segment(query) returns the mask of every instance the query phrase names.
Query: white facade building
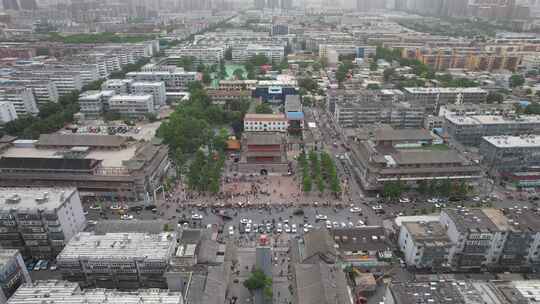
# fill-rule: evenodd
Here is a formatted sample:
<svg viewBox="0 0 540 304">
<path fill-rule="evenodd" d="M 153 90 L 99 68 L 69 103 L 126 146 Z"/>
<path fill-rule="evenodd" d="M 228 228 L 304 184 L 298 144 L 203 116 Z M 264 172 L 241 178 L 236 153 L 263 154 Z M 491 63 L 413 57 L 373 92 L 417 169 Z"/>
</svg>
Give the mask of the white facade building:
<svg viewBox="0 0 540 304">
<path fill-rule="evenodd" d="M 11 102 L 4 101 L 0 101 L 0 124 L 4 124 L 16 119 L 17 119 L 17 114 L 13 105 Z"/>
<path fill-rule="evenodd" d="M 67 241 L 71 239 L 74 235 L 85 228 L 86 220 L 78 191 L 74 188 L 0 188 L 0 226 L 10 227 L 10 229 L 0 231 L 0 247 L 7 248 L 19 249 L 24 256 L 30 256 L 36 259 L 44 258 L 48 259 L 53 258 L 62 250 Z"/>
<path fill-rule="evenodd" d="M 249 45 L 233 47 L 232 52 L 232 58 L 233 62 L 238 63 L 244 62 L 254 56 L 259 55 L 263 55 L 267 57 L 270 61 L 275 63 L 282 61 L 285 55 L 285 50 L 284 46 L 280 45 L 267 45 L 249 44 Z"/>
<path fill-rule="evenodd" d="M 287 132 L 288 128 L 288 121 L 284 114 L 246 114 L 244 118 L 244 131 L 268 131 Z"/>
<path fill-rule="evenodd" d="M 141 116 L 150 113 L 154 113 L 155 111 L 152 95 L 115 95 L 109 99 L 109 111 L 118 113 L 123 115 L 134 116 Z"/>
<path fill-rule="evenodd" d="M 124 95 L 129 93 L 130 91 L 130 85 L 135 81 L 132 79 L 109 79 L 102 84 L 101 87 L 102 90 L 111 90 L 115 92 L 115 94 Z"/>
<path fill-rule="evenodd" d="M 45 303 L 68 304 L 139 304 L 143 303 L 148 304 L 183 304 L 183 297 L 181 292 L 172 292 L 167 290 L 151 289 L 142 289 L 128 292 L 111 289 L 81 289 L 79 284 L 67 281 L 43 280 L 30 284 L 26 284 L 20 287 L 10 300 L 8 304 L 24 304 Z"/>
<path fill-rule="evenodd" d="M 135 95 L 147 95 L 149 94 L 153 96 L 153 102 L 155 107 L 158 108 L 166 104 L 166 94 L 165 83 L 161 81 L 162 82 L 136 82 L 130 83 L 129 90 L 130 90 L 130 94 Z"/>
<path fill-rule="evenodd" d="M 186 72 L 180 69 L 178 69 L 173 72 L 167 71 L 143 72 L 131 72 L 126 74 L 126 77 L 134 80 L 140 82 L 164 82 L 166 87 L 166 91 L 179 91 L 186 90 L 190 82 L 196 81 L 201 79 L 201 75 L 196 72 Z"/>
<path fill-rule="evenodd" d="M 8 102 L 12 104 L 18 116 L 19 115 L 36 115 L 39 111 L 37 104 L 32 91 L 30 88 L 11 86 L 6 86 L 4 87 L 0 87 L 0 102 Z"/>
<path fill-rule="evenodd" d="M 167 61 L 175 60 L 175 58 L 179 60 L 183 57 L 192 57 L 195 64 L 207 64 L 205 65 L 219 64 L 224 57 L 225 49 L 222 47 L 218 47 L 191 46 L 187 47 L 181 47 L 172 49 L 167 51 Z"/>
<path fill-rule="evenodd" d="M 5 304 L 7 301 L 20 285 L 32 282 L 30 277 L 23 259 L 19 251 L 15 249 L 0 249 L 0 304 Z"/>
</svg>

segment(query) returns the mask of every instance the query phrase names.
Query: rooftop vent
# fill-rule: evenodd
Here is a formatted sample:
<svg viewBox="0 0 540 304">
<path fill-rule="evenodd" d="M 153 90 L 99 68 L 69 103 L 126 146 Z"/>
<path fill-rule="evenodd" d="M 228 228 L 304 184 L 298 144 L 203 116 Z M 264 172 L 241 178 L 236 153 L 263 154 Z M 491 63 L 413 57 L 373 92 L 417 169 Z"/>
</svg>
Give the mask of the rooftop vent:
<svg viewBox="0 0 540 304">
<path fill-rule="evenodd" d="M 47 202 L 49 198 L 49 193 L 47 192 L 43 192 L 43 194 L 35 199 L 35 200 L 38 204 L 42 204 Z"/>
<path fill-rule="evenodd" d="M 4 201 L 8 204 L 16 204 L 20 202 L 21 200 L 21 196 L 15 193 L 13 194 Z"/>
</svg>

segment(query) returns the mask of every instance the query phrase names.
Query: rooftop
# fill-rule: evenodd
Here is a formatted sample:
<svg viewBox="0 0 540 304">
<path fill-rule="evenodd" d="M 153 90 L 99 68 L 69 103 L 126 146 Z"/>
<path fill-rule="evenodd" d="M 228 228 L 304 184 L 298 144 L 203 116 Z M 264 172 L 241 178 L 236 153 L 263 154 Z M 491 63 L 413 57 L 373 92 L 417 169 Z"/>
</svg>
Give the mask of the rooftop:
<svg viewBox="0 0 540 304">
<path fill-rule="evenodd" d="M 460 88 L 455 88 L 427 87 L 405 87 L 407 88 L 403 88 L 403 90 L 409 93 L 413 94 L 430 93 L 434 94 L 441 93 L 486 93 L 487 95 L 487 91 L 481 88 L 476 87 Z"/>
<path fill-rule="evenodd" d="M 330 232 L 335 242 L 338 246 L 338 250 L 343 251 L 376 251 L 391 250 L 392 248 L 391 242 L 388 241 L 386 237 L 384 228 L 380 226 L 365 226 L 367 227 L 336 229 L 331 229 Z"/>
<path fill-rule="evenodd" d="M 317 255 L 322 257 L 325 259 L 330 259 L 330 261 L 336 257 L 338 253 L 335 245 L 336 245 L 332 237 L 327 229 L 322 228 L 310 231 L 304 235 L 304 246 L 302 256 L 304 261 L 307 259 Z"/>
<path fill-rule="evenodd" d="M 18 250 L 16 249 L 6 249 L 2 248 L 1 250 L 0 248 L 0 269 L 3 269 L 4 266 L 14 260 L 18 252 Z"/>
<path fill-rule="evenodd" d="M 467 116 L 448 114 L 444 117 L 450 122 L 457 125 L 486 125 L 519 124 L 540 124 L 540 115 L 522 115 L 518 117 L 516 116 L 487 115 L 475 115 Z"/>
<path fill-rule="evenodd" d="M 261 114 L 247 113 L 244 118 L 244 121 L 286 121 L 286 118 L 284 114 Z"/>
<path fill-rule="evenodd" d="M 414 240 L 418 243 L 434 246 L 443 246 L 448 245 L 451 241 L 447 235 L 447 231 L 445 227 L 439 222 L 403 222 L 403 227 L 405 227 L 413 240 Z"/>
<path fill-rule="evenodd" d="M 153 96 L 148 94 L 144 94 L 146 95 L 114 95 L 109 101 L 109 102 L 122 101 L 128 101 L 145 102 L 151 99 L 153 99 Z"/>
<path fill-rule="evenodd" d="M 99 235 L 91 232 L 81 232 L 74 236 L 58 256 L 57 260 L 68 259 L 78 259 L 82 258 L 95 259 L 139 259 L 162 260 L 167 260 L 173 255 L 176 242 L 176 233 L 170 232 L 165 232 L 157 234 L 139 233 L 108 233 Z"/>
<path fill-rule="evenodd" d="M 296 264 L 294 267 L 296 283 L 298 304 L 321 304 L 350 303 L 351 301 L 347 289 L 347 284 L 344 272 L 338 267 L 334 265 L 329 265 L 323 262 L 314 264 Z"/>
<path fill-rule="evenodd" d="M 430 132 L 424 129 L 400 129 L 384 128 L 380 128 L 375 131 L 374 137 L 376 141 L 407 141 L 414 140 L 419 141 L 423 140 L 428 141 L 432 140 L 433 138 Z"/>
<path fill-rule="evenodd" d="M 483 140 L 498 148 L 536 148 L 540 147 L 540 135 L 523 135 L 519 136 L 487 136 L 483 137 Z"/>
<path fill-rule="evenodd" d="M 111 304 L 115 303 L 122 304 L 138 304 L 142 303 L 149 304 L 183 304 L 182 294 L 179 292 L 172 292 L 167 290 L 151 289 L 141 289 L 127 292 L 123 292 L 112 289 L 89 289 L 81 290 L 77 283 L 62 281 L 48 280 L 50 281 L 39 281 L 22 285 L 9 300 L 9 304 L 33 304 L 37 303 L 48 304 Z"/>
<path fill-rule="evenodd" d="M 443 210 L 453 221 L 456 225 L 456 228 L 461 232 L 469 232 L 492 233 L 490 232 L 500 231 L 499 227 L 492 221 L 493 215 L 489 216 L 481 209 L 471 209 L 463 208 L 461 209 L 445 209 Z"/>
<path fill-rule="evenodd" d="M 463 163 L 464 161 L 457 152 L 452 150 L 444 151 L 436 151 L 416 149 L 412 150 L 406 149 L 402 149 L 393 154 L 392 153 L 392 157 L 398 165 L 430 164 L 451 163 Z"/>
<path fill-rule="evenodd" d="M 127 137 L 122 136 L 110 135 L 90 135 L 68 134 L 41 134 L 39 140 L 35 144 L 36 147 L 45 146 L 56 146 L 67 147 L 65 146 L 77 147 L 82 146 L 86 147 L 111 148 L 119 148 L 125 145 L 127 141 Z"/>
<path fill-rule="evenodd" d="M 515 208 L 514 207 L 503 209 L 503 213 L 507 220 L 509 226 L 511 230 L 515 230 L 535 233 L 540 231 L 540 213 L 529 209 Z"/>
<path fill-rule="evenodd" d="M 76 192 L 76 188 L 12 188 L 2 187 L 0 190 L 0 211 L 7 210 L 7 211 L 15 209 L 19 211 L 30 210 L 35 210 L 39 209 L 44 210 L 55 210 L 59 207 L 72 195 Z"/>
<path fill-rule="evenodd" d="M 277 132 L 244 132 L 242 135 L 245 139 L 248 145 L 279 145 L 283 144 L 284 137 L 281 133 Z"/>
</svg>

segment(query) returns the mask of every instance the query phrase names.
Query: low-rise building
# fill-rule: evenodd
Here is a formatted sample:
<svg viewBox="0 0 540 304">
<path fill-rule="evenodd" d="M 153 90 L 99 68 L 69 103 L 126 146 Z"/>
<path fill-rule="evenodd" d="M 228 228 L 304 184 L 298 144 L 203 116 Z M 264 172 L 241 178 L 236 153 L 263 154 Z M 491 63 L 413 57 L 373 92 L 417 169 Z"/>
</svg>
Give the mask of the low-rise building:
<svg viewBox="0 0 540 304">
<path fill-rule="evenodd" d="M 352 303 L 351 293 L 348 289 L 346 277 L 340 266 L 319 262 L 312 264 L 298 264 L 294 265 L 293 274 L 293 292 L 295 299 L 294 303 L 301 304 L 322 304 L 345 303 Z"/>
<path fill-rule="evenodd" d="M 118 113 L 122 115 L 140 117 L 155 112 L 154 101 L 153 103 L 154 97 L 151 95 L 145 94 L 147 95 L 118 95 L 112 96 L 109 100 L 109 111 L 112 112 Z"/>
<path fill-rule="evenodd" d="M 242 101 L 249 101 L 251 98 L 251 92 L 248 90 L 236 90 L 214 89 L 208 89 L 207 93 L 213 105 L 214 104 L 222 105 L 229 109 L 234 109 L 236 105 L 238 105 Z"/>
<path fill-rule="evenodd" d="M 499 136 L 503 135 L 510 136 L 517 136 L 525 134 L 540 134 L 540 115 L 522 115 L 518 116 L 510 115 L 473 115 L 469 116 L 457 115 L 445 115 L 445 130 L 450 137 L 462 144 L 478 146 L 482 141 L 482 137 L 487 136 Z"/>
<path fill-rule="evenodd" d="M 263 175 L 280 173 L 281 174 L 286 173 L 289 169 L 286 150 L 286 136 L 281 132 L 244 132 L 242 135 L 241 148 L 242 146 L 241 158 L 238 164 L 238 171 L 244 173 L 255 173 Z"/>
<path fill-rule="evenodd" d="M 57 257 L 57 264 L 63 278 L 67 280 L 77 282 L 84 286 L 127 289 L 138 288 L 166 288 L 167 286 L 164 274 L 175 251 L 176 245 L 176 232 L 165 232 L 157 234 L 139 233 L 108 233 L 101 235 L 89 232 L 81 232 L 73 237 Z"/>
<path fill-rule="evenodd" d="M 14 120 L 18 117 L 15 109 L 12 103 L 7 101 L 1 101 L 0 104 L 0 124 L 4 124 Z"/>
<path fill-rule="evenodd" d="M 29 88 L 9 85 L 7 86 L 0 86 L 0 102 L 8 102 L 12 104 L 14 108 L 17 115 L 37 115 L 39 112 L 38 106 L 32 91 L 33 90 Z"/>
<path fill-rule="evenodd" d="M 403 253 L 405 263 L 410 267 L 433 269 L 445 268 L 449 267 L 449 254 L 452 244 L 447 234 L 446 228 L 438 221 L 430 222 L 403 222 L 401 228 L 399 235 L 399 248 Z"/>
<path fill-rule="evenodd" d="M 135 304 L 139 303 L 154 304 L 184 304 L 182 293 L 156 289 L 143 289 L 132 291 L 120 291 L 112 289 L 83 289 L 76 283 L 64 281 L 50 280 L 46 280 L 24 285 L 20 287 L 10 300 L 8 304 L 30 304 L 38 302 L 80 304 L 101 304 L 105 303 L 114 304 Z"/>
<path fill-rule="evenodd" d="M 257 83 L 257 80 L 220 80 L 218 85 L 218 89 L 221 90 L 229 90 L 234 91 L 243 90 L 247 90 L 249 91 L 256 87 Z"/>
<path fill-rule="evenodd" d="M 269 61 L 273 63 L 277 63 L 281 62 L 284 58 L 285 53 L 285 49 L 283 45 L 267 45 L 251 44 L 246 45 L 233 46 L 232 51 L 232 61 L 236 63 L 240 63 L 244 62 L 257 55 L 263 55 L 267 57 Z"/>
<path fill-rule="evenodd" d="M 427 111 L 434 114 L 438 113 L 440 106 L 448 104 L 461 103 L 485 103 L 488 93 L 487 91 L 480 88 L 424 88 L 408 87 L 403 89 L 405 94 L 406 101 L 426 107 Z"/>
<path fill-rule="evenodd" d="M 172 48 L 167 50 L 166 53 L 168 56 L 166 60 L 168 64 L 179 62 L 183 58 L 188 57 L 192 57 L 194 64 L 202 64 L 209 65 L 218 64 L 224 59 L 225 48 L 216 46 L 212 47 L 204 46 L 192 45 L 194 46 L 185 46 Z"/>
<path fill-rule="evenodd" d="M 475 181 L 481 177 L 481 169 L 458 152 L 445 145 L 437 144 L 428 131 L 415 129 L 405 130 L 378 129 L 373 138 L 361 139 L 352 146 L 351 158 L 354 164 L 354 171 L 364 189 L 370 191 L 381 191 L 386 183 L 401 182 L 411 187 L 415 187 L 422 183 L 440 180 L 447 180 L 455 182 L 464 181 Z"/>
<path fill-rule="evenodd" d="M 55 187 L 70 186 L 93 195 L 111 197 L 121 197 L 128 200 L 143 200 L 155 195 L 155 191 L 161 184 L 163 176 L 170 165 L 168 158 L 168 147 L 156 139 L 146 142 L 130 142 L 124 147 L 112 150 L 102 150 L 97 148 L 106 140 L 108 146 L 118 146 L 127 140 L 99 135 L 72 135 L 67 139 L 55 138 L 56 142 L 47 142 L 51 148 L 36 148 L 35 141 L 25 142 L 25 145 L 10 144 L 0 155 L 0 186 L 9 187 L 22 186 L 26 187 L 39 186 Z M 64 145 L 67 141 L 78 143 L 79 147 L 74 147 L 67 150 L 57 144 Z"/>
<path fill-rule="evenodd" d="M 140 82 L 164 82 L 167 91 L 182 91 L 187 89 L 190 82 L 201 80 L 201 74 L 196 72 L 186 72 L 181 69 L 177 69 L 174 71 L 163 71 L 141 72 L 130 72 L 126 74 L 126 77 L 134 80 Z"/>
<path fill-rule="evenodd" d="M 132 79 L 108 79 L 101 85 L 101 89 L 104 90 L 111 90 L 115 92 L 115 94 L 122 95 L 128 94 L 130 92 L 130 88 L 131 84 L 135 81 Z"/>
<path fill-rule="evenodd" d="M 129 87 L 129 93 L 133 95 L 153 95 L 153 103 L 156 108 L 158 108 L 166 104 L 166 90 L 164 82 L 132 82 Z"/>
<path fill-rule="evenodd" d="M 23 283 L 31 283 L 31 279 L 27 270 L 23 259 L 19 251 L 15 249 L 0 249 L 0 304 L 5 304 L 8 300 Z"/>
<path fill-rule="evenodd" d="M 0 232 L 0 247 L 18 249 L 23 256 L 38 259 L 53 259 L 64 247 L 67 241 L 86 226 L 86 220 L 78 192 L 75 188 L 8 188 L 0 188 L 0 225 L 6 228 Z M 36 182 L 29 186 L 36 186 Z"/>
<path fill-rule="evenodd" d="M 79 95 L 79 101 L 80 112 L 84 114 L 87 118 L 96 118 L 100 116 L 103 112 L 109 110 L 109 101 L 114 94 L 114 91 L 110 90 L 97 91 L 89 90 L 91 91 L 86 91 Z"/>
<path fill-rule="evenodd" d="M 274 132 L 287 132 L 288 126 L 288 122 L 286 117 L 282 114 L 257 114 L 247 113 L 244 118 L 244 131 L 263 132 L 271 131 Z"/>
<path fill-rule="evenodd" d="M 482 137 L 479 154 L 483 156 L 483 162 L 489 169 L 492 175 L 511 178 L 516 177 L 516 173 L 524 173 L 532 171 L 540 165 L 540 136 L 536 135 L 523 135 L 519 136 L 488 136 Z M 523 178 L 523 186 L 532 186 L 540 180 L 535 180 L 530 178 Z"/>
</svg>

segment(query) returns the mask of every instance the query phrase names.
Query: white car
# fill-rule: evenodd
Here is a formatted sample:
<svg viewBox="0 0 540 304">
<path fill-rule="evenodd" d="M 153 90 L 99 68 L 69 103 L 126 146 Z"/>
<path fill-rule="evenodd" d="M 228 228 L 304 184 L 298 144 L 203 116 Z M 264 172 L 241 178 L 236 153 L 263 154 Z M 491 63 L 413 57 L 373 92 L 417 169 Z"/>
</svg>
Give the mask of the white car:
<svg viewBox="0 0 540 304">
<path fill-rule="evenodd" d="M 348 225 L 344 222 L 341 222 L 340 226 L 341 224 L 341 228 L 346 228 L 347 226 Z"/>
<path fill-rule="evenodd" d="M 332 223 L 333 227 L 334 228 L 339 228 L 339 223 L 335 221 Z"/>
<path fill-rule="evenodd" d="M 409 203 L 410 201 L 410 199 L 405 197 L 401 198 L 399 200 L 400 203 Z"/>
<path fill-rule="evenodd" d="M 200 214 L 196 214 L 196 213 L 192 215 L 191 218 L 193 220 L 202 220 L 203 218 L 204 217 Z"/>
<path fill-rule="evenodd" d="M 278 223 L 277 226 L 277 230 L 276 228 L 277 233 L 281 233 L 283 232 L 283 228 L 281 227 L 283 227 L 281 223 Z"/>
<path fill-rule="evenodd" d="M 328 219 L 329 218 L 325 215 L 319 214 L 318 213 L 315 217 L 316 220 L 319 221 L 324 221 Z"/>
<path fill-rule="evenodd" d="M 362 220 L 358 220 L 356 227 L 358 228 L 361 227 L 365 226 L 365 224 Z"/>
<path fill-rule="evenodd" d="M 250 233 L 251 231 L 251 225 L 249 222 L 247 225 L 246 223 L 245 229 L 245 233 Z"/>
<path fill-rule="evenodd" d="M 296 224 L 292 224 L 291 229 L 291 233 L 297 233 L 297 228 Z"/>
<path fill-rule="evenodd" d="M 248 219 L 244 218 L 243 217 L 240 221 L 241 224 L 247 224 L 248 223 Z"/>
<path fill-rule="evenodd" d="M 134 218 L 133 215 L 132 215 L 125 214 L 121 216 L 121 219 L 124 220 L 132 220 Z"/>
<path fill-rule="evenodd" d="M 285 224 L 284 227 L 284 231 L 287 233 L 291 233 L 291 227 L 287 224 Z"/>
<path fill-rule="evenodd" d="M 360 213 L 362 212 L 361 208 L 357 207 L 352 207 L 351 209 L 350 207 L 350 212 L 353 213 Z"/>
<path fill-rule="evenodd" d="M 475 197 L 471 199 L 475 202 L 476 202 L 480 201 L 480 197 L 476 196 Z"/>
<path fill-rule="evenodd" d="M 351 222 L 349 222 L 348 225 L 349 228 L 354 228 L 354 224 Z"/>
<path fill-rule="evenodd" d="M 101 210 L 101 206 L 99 205 L 93 205 L 89 207 L 89 209 L 94 210 Z"/>
<path fill-rule="evenodd" d="M 326 227 L 327 229 L 331 229 L 333 226 L 332 227 L 332 222 L 328 220 L 326 222 Z"/>
<path fill-rule="evenodd" d="M 233 226 L 229 226 L 228 231 L 228 232 L 230 236 L 234 235 L 234 227 Z"/>
</svg>

